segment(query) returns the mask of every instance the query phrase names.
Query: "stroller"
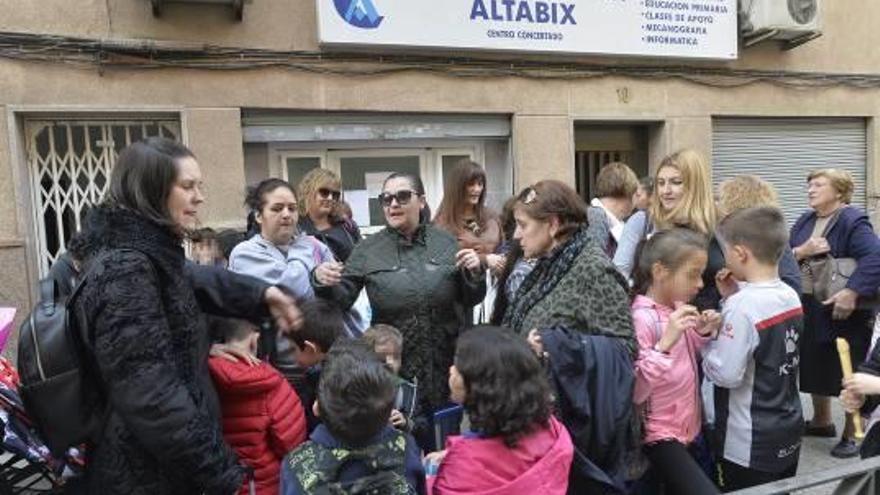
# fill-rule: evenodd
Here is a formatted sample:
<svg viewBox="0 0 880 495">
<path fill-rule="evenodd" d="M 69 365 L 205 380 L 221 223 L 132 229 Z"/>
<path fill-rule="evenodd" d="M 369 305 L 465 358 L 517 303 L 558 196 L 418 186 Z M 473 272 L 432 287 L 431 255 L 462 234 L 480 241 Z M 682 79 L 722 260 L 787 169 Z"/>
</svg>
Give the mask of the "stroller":
<svg viewBox="0 0 880 495">
<path fill-rule="evenodd" d="M 65 458 L 60 459 L 51 455 L 48 448 L 40 438 L 33 423 L 28 416 L 18 392 L 19 376 L 16 370 L 7 359 L 0 357 L 0 495 L 23 494 L 65 494 L 65 485 L 69 485 L 68 481 L 82 475 L 84 468 L 84 458 L 77 449 L 69 449 Z M 0 341 L 6 341 L 3 337 L 4 317 L 8 316 L 10 327 L 12 317 L 2 312 L 7 308 L 0 308 Z"/>
</svg>

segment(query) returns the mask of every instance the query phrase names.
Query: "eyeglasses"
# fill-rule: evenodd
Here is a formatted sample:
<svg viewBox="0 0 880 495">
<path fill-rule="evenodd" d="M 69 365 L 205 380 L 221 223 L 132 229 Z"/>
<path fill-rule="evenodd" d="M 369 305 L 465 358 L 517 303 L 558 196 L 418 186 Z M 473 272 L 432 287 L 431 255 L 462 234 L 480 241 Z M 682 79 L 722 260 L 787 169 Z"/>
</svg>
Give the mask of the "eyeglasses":
<svg viewBox="0 0 880 495">
<path fill-rule="evenodd" d="M 525 205 L 528 205 L 532 203 L 537 199 L 538 195 L 537 191 L 533 187 L 529 187 L 523 190 L 519 195 L 518 200 Z"/>
<path fill-rule="evenodd" d="M 384 192 L 378 195 L 378 199 L 384 207 L 390 207 L 395 199 L 400 206 L 404 206 L 408 204 L 414 196 L 420 196 L 417 192 L 410 190 L 400 190 L 394 193 L 388 193 Z"/>
<path fill-rule="evenodd" d="M 341 192 L 338 190 L 333 190 L 326 188 L 319 188 L 317 192 L 322 199 L 331 199 L 338 202 L 341 197 Z"/>
</svg>

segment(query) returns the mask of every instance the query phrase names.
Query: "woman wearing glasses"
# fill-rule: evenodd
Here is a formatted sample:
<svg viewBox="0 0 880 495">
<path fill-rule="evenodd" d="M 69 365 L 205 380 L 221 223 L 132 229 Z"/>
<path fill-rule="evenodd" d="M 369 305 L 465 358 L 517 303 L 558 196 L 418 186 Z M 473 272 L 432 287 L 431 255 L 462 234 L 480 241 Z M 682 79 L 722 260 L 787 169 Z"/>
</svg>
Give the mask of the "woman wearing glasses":
<svg viewBox="0 0 880 495">
<path fill-rule="evenodd" d="M 312 281 L 318 296 L 334 300 L 346 309 L 352 305 L 362 288 L 366 289 L 372 308 L 372 324 L 389 324 L 399 329 L 404 336 L 401 375 L 408 380 L 418 379 L 420 416 L 416 418 L 414 432 L 420 446 L 427 451 L 434 450 L 431 427 L 426 418 L 449 402 L 448 371 L 452 364 L 456 338 L 465 325 L 463 307 L 473 306 L 482 300 L 486 290 L 482 267 L 478 254 L 472 249 L 459 250 L 456 237 L 434 226 L 420 222 L 420 212 L 426 202 L 422 182 L 418 177 L 407 174 L 395 173 L 386 179 L 380 197 L 387 225 L 385 229 L 367 238 L 355 247 L 343 269 L 337 265 L 323 264 L 314 271 Z"/>
<path fill-rule="evenodd" d="M 353 248 L 362 239 L 357 226 L 352 220 L 345 217 L 341 211 L 341 182 L 335 173 L 326 169 L 316 168 L 307 173 L 300 182 L 297 189 L 300 200 L 299 205 L 299 231 L 315 237 L 330 248 L 337 260 L 345 262 L 348 258 Z"/>
</svg>

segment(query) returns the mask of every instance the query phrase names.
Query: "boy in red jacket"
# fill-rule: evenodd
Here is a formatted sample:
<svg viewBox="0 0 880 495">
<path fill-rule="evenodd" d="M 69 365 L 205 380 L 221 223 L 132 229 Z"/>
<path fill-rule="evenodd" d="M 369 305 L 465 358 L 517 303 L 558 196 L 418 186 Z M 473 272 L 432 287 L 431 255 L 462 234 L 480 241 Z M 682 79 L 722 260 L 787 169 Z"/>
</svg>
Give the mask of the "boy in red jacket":
<svg viewBox="0 0 880 495">
<path fill-rule="evenodd" d="M 257 495 L 277 495 L 279 487 L 280 464 L 286 454 L 301 444 L 306 440 L 306 420 L 299 397 L 283 376 L 268 363 L 255 361 L 247 362 L 212 355 L 209 359 L 209 367 L 221 404 L 223 433 L 225 439 L 235 450 L 242 462 L 253 469 Z M 255 355 L 259 334 L 253 325 L 243 320 L 225 319 L 216 323 L 227 345 L 235 348 L 245 354 Z M 247 481 L 240 492 L 243 495 L 248 493 Z"/>
</svg>

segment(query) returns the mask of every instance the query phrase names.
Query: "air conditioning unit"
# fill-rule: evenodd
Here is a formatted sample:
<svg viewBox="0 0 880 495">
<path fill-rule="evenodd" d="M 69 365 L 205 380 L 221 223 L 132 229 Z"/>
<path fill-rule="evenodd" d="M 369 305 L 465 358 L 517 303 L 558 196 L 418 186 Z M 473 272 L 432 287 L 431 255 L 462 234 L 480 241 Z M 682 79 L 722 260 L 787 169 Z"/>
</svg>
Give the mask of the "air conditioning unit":
<svg viewBox="0 0 880 495">
<path fill-rule="evenodd" d="M 784 42 L 787 48 L 794 47 L 821 36 L 822 0 L 740 0 L 740 29 L 743 35 L 745 46 L 750 46 L 765 40 L 778 40 Z"/>
</svg>

